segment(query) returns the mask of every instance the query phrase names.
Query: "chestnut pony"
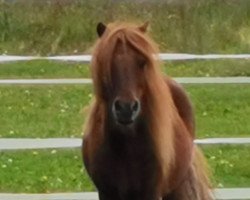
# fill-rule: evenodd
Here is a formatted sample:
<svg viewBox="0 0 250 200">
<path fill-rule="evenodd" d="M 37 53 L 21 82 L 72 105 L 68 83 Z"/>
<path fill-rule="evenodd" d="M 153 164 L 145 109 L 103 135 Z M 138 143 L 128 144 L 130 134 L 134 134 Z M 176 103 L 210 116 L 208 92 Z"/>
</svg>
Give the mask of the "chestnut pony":
<svg viewBox="0 0 250 200">
<path fill-rule="evenodd" d="M 194 144 L 194 118 L 191 104 L 182 87 L 170 78 L 162 76 L 156 56 L 158 52 L 156 46 L 146 33 L 147 23 L 139 27 L 129 24 L 111 24 L 106 26 L 100 22 L 97 27 L 97 32 L 99 36 L 93 56 L 91 65 L 95 96 L 95 100 L 88 120 L 83 142 L 83 158 L 86 169 L 98 190 L 100 200 L 206 200 L 211 199 L 205 163 L 202 154 Z"/>
</svg>

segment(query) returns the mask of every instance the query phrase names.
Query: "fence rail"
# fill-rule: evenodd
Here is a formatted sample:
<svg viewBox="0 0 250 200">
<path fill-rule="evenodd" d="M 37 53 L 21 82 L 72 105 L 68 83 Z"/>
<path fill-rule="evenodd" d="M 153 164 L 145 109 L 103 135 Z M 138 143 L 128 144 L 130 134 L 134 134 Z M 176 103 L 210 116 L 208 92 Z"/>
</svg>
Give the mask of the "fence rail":
<svg viewBox="0 0 250 200">
<path fill-rule="evenodd" d="M 1 79 L 0 81 L 0 85 L 49 85 L 54 84 L 58 85 L 62 84 L 66 85 L 67 84 L 92 84 L 92 80 L 87 78 L 85 78 L 79 79 L 75 78 L 73 79 Z M 182 84 L 249 84 L 250 82 L 250 77 L 182 77 L 180 78 L 175 78 L 173 79 Z"/>
<path fill-rule="evenodd" d="M 28 139 L 21 138 L 23 139 L 2 138 L 4 139 L 0 139 L 0 151 L 12 150 L 39 149 L 60 148 L 77 148 L 81 147 L 82 141 L 82 139 L 78 138 L 54 138 L 36 139 L 26 138 Z M 204 146 L 207 145 L 250 145 L 250 138 L 209 138 L 205 139 L 196 139 L 195 142 L 196 144 Z"/>
<path fill-rule="evenodd" d="M 98 200 L 98 196 L 96 192 L 86 192 L 82 193 L 62 193 L 42 194 L 14 194 L 0 193 L 0 199 L 3 200 Z M 217 200 L 249 200 L 250 198 L 250 189 L 248 188 L 231 188 L 229 189 L 214 189 L 213 192 L 214 195 Z"/>
<path fill-rule="evenodd" d="M 175 53 L 161 53 L 159 54 L 158 55 L 159 59 L 164 60 L 162 61 L 177 60 L 197 60 L 226 59 L 250 59 L 250 54 L 199 54 L 195 54 Z M 75 55 L 55 56 L 42 57 L 36 56 L 16 56 L 4 55 L 0 55 L 0 62 L 24 61 L 35 60 L 44 60 L 65 61 L 69 61 L 78 62 L 89 63 L 91 60 L 91 55 Z"/>
</svg>

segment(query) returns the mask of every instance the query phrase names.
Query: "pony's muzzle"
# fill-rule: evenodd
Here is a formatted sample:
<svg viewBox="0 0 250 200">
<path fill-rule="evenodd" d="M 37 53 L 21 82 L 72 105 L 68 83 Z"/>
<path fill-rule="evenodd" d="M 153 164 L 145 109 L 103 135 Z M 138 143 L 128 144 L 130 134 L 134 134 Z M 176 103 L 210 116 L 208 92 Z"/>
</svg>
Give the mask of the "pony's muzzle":
<svg viewBox="0 0 250 200">
<path fill-rule="evenodd" d="M 140 110 L 140 102 L 137 100 L 129 101 L 125 101 L 120 99 L 116 99 L 113 103 L 112 110 L 114 117 L 117 122 L 118 123 L 124 125 L 128 125 L 133 123 L 139 114 Z"/>
</svg>

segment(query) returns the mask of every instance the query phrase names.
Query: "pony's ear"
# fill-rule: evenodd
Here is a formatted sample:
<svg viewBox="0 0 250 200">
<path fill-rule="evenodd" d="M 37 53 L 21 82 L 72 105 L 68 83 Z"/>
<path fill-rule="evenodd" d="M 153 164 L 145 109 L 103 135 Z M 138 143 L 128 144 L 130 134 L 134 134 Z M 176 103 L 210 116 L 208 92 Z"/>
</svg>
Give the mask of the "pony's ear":
<svg viewBox="0 0 250 200">
<path fill-rule="evenodd" d="M 148 27 L 149 23 L 148 21 L 146 22 L 142 25 L 138 27 L 139 30 L 144 33 L 147 32 Z"/>
<path fill-rule="evenodd" d="M 96 28 L 98 36 L 101 37 L 105 31 L 106 29 L 106 25 L 105 25 L 101 22 L 100 21 L 97 25 L 97 28 Z"/>
</svg>

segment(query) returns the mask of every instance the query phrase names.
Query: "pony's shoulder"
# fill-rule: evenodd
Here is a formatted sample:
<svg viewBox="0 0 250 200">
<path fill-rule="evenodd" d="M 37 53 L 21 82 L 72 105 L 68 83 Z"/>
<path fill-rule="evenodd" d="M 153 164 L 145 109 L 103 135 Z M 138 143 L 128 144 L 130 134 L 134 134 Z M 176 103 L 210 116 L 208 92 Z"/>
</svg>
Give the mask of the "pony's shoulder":
<svg viewBox="0 0 250 200">
<path fill-rule="evenodd" d="M 166 76 L 165 81 L 169 88 L 175 105 L 181 118 L 185 124 L 192 137 L 194 137 L 195 133 L 195 122 L 193 110 L 193 107 L 189 97 L 188 96 L 184 88 L 178 83 L 173 79 L 169 77 L 167 77 Z"/>
</svg>

